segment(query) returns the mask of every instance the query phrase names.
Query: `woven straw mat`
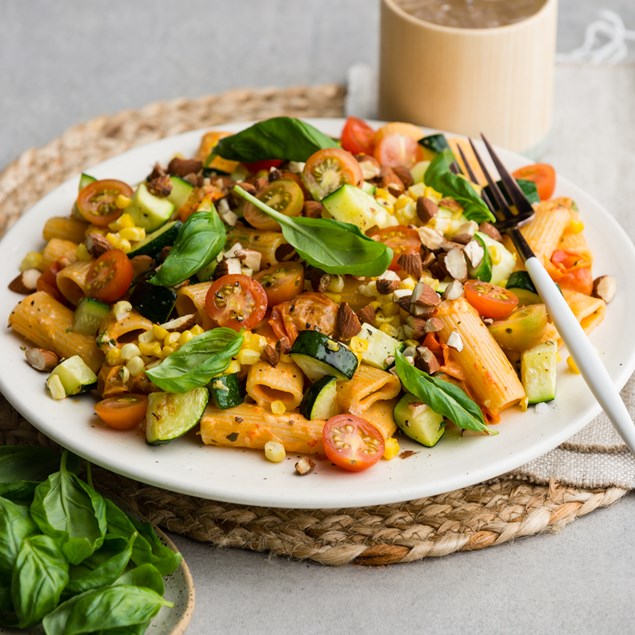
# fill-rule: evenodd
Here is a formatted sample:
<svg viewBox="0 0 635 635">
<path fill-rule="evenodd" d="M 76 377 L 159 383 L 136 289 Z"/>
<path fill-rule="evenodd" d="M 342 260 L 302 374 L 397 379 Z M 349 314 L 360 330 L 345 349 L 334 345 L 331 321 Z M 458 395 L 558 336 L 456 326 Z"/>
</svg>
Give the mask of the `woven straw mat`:
<svg viewBox="0 0 635 635">
<path fill-rule="evenodd" d="M 541 485 L 503 477 L 490 482 L 436 496 L 404 503 L 352 509 L 296 510 L 250 507 L 196 498 L 160 490 L 95 467 L 93 480 L 103 493 L 125 507 L 169 531 L 218 546 L 242 548 L 332 565 L 354 564 L 375 565 L 402 563 L 501 544 L 519 537 L 560 530 L 576 518 L 621 499 L 628 491 L 620 488 L 580 489 L 553 482 Z M 309 117 L 341 117 L 344 110 L 345 88 L 334 85 L 283 89 L 237 90 L 196 99 L 179 99 L 101 117 L 73 127 L 43 147 L 26 151 L 0 174 L 0 233 L 40 198 L 83 168 L 121 153 L 131 147 L 179 133 L 234 120 L 249 120 L 282 114 Z M 53 444 L 22 418 L 4 399 L 0 398 L 0 444 Z"/>
</svg>

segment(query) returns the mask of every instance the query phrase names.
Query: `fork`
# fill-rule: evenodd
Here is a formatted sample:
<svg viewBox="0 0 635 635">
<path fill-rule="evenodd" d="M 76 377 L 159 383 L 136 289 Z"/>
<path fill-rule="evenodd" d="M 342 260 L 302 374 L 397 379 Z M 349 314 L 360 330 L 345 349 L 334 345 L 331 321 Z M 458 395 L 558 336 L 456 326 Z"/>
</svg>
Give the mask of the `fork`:
<svg viewBox="0 0 635 635">
<path fill-rule="evenodd" d="M 502 163 L 485 137 L 480 135 L 500 177 L 503 187 L 513 204 L 513 208 L 508 204 L 502 191 L 490 174 L 473 141 L 468 140 L 489 187 L 491 198 L 484 191 L 482 198 L 496 218 L 496 227 L 511 238 L 525 266 L 557 329 L 589 388 L 631 452 L 635 455 L 635 425 L 617 389 L 586 334 L 556 285 L 521 233 L 520 226 L 530 220 L 534 213 L 534 209 L 514 179 Z M 478 182 L 472 168 L 463 151 L 459 145 L 459 152 L 469 176 L 474 182 Z"/>
</svg>

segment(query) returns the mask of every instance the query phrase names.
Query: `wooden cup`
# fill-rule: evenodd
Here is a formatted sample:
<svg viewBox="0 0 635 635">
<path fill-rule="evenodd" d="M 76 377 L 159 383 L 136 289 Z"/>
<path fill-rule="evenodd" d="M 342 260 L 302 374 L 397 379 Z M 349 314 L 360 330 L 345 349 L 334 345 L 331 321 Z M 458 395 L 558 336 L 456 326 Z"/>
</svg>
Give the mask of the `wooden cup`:
<svg viewBox="0 0 635 635">
<path fill-rule="evenodd" d="M 544 148 L 551 124 L 557 19 L 557 0 L 547 0 L 538 12 L 526 19 L 506 26 L 484 29 L 453 28 L 422 21 L 405 12 L 392 0 L 381 0 L 380 70 L 379 75 L 379 118 L 386 120 L 408 121 L 430 128 L 474 136 L 484 133 L 492 143 L 534 157 Z"/>
</svg>

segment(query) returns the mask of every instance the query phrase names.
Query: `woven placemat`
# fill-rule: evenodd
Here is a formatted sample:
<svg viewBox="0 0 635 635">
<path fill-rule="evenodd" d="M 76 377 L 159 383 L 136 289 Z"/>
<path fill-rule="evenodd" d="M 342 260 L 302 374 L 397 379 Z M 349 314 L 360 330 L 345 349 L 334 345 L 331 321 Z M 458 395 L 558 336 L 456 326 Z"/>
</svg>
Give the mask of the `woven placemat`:
<svg viewBox="0 0 635 635">
<path fill-rule="evenodd" d="M 425 558 L 498 545 L 520 537 L 559 530 L 578 517 L 617 501 L 629 491 L 621 488 L 580 489 L 553 482 L 544 486 L 506 477 L 449 493 L 403 503 L 361 508 L 317 510 L 293 510 L 242 506 L 187 496 L 148 486 L 96 467 L 93 474 L 96 487 L 119 504 L 171 532 L 223 547 L 236 547 L 332 565 L 354 564 L 379 565 L 410 562 Z M 189 130 L 239 120 L 248 120 L 283 114 L 304 117 L 339 117 L 343 115 L 346 93 L 340 85 L 281 89 L 237 90 L 198 99 L 180 99 L 101 117 L 73 127 L 43 147 L 26 151 L 0 174 L 0 234 L 46 193 L 85 168 L 137 145 Z M 0 397 L 0 443 L 54 445 L 23 418 Z"/>
</svg>

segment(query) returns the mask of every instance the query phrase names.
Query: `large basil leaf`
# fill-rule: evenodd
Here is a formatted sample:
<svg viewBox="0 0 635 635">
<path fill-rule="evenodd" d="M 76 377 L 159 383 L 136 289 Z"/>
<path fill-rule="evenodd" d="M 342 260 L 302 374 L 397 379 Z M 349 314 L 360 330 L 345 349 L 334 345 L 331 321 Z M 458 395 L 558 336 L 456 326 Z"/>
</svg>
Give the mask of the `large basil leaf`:
<svg viewBox="0 0 635 635">
<path fill-rule="evenodd" d="M 451 150 L 447 149 L 436 155 L 426 170 L 424 177 L 424 182 L 442 195 L 453 198 L 463 206 L 463 213 L 466 218 L 479 223 L 487 221 L 494 223 L 496 219 L 485 203 L 467 179 L 453 173 L 449 168 L 455 160 Z"/>
<path fill-rule="evenodd" d="M 91 589 L 106 586 L 114 582 L 125 570 L 131 557 L 133 545 L 137 535 L 135 532 L 127 542 L 124 538 L 107 536 L 99 549 L 81 563 L 70 568 L 70 580 L 65 591 L 74 594 L 80 593 Z"/>
<path fill-rule="evenodd" d="M 283 159 L 301 162 L 305 161 L 315 152 L 324 148 L 337 147 L 337 142 L 306 122 L 290 117 L 280 116 L 261 121 L 235 134 L 222 138 L 213 149 L 207 163 L 217 156 L 232 160 L 244 162 L 250 162 L 268 159 Z"/>
<path fill-rule="evenodd" d="M 395 358 L 395 369 L 404 389 L 429 405 L 431 409 L 447 418 L 461 428 L 494 434 L 495 432 L 486 426 L 482 412 L 478 405 L 459 387 L 451 383 L 432 376 L 408 363 L 401 352 L 396 351 Z"/>
<path fill-rule="evenodd" d="M 226 228 L 214 208 L 209 211 L 197 211 L 188 218 L 181 228 L 173 246 L 164 262 L 149 282 L 159 286 L 174 286 L 188 279 L 214 259 L 223 249 L 226 239 Z"/>
<path fill-rule="evenodd" d="M 145 563 L 127 571 L 114 581 L 112 585 L 125 584 L 139 586 L 149 588 L 162 595 L 164 594 L 165 588 L 162 575 L 156 566 L 149 563 Z"/>
<path fill-rule="evenodd" d="M 63 551 L 71 564 L 78 564 L 101 546 L 106 532 L 106 509 L 103 497 L 80 478 L 66 469 L 67 452 L 63 452 L 60 471 L 53 474 L 36 488 L 30 510 L 33 518 L 43 533 L 61 541 Z"/>
<path fill-rule="evenodd" d="M 12 599 L 20 628 L 24 628 L 39 622 L 42 618 L 56 607 L 69 578 L 67 561 L 58 542 L 54 539 L 45 535 L 35 535 L 24 539 L 17 557 L 12 579 Z"/>
<path fill-rule="evenodd" d="M 153 383 L 165 392 L 182 393 L 207 384 L 215 376 L 221 373 L 228 367 L 233 355 L 237 354 L 242 345 L 243 336 L 232 329 L 220 327 L 205 332 L 195 337 L 167 357 L 158 365 L 145 371 L 147 375 Z"/>
<path fill-rule="evenodd" d="M 0 573 L 5 573 L 10 574 L 13 569 L 22 541 L 28 536 L 38 532 L 37 526 L 30 516 L 29 509 L 25 506 L 16 504 L 10 500 L 0 497 Z"/>
<path fill-rule="evenodd" d="M 50 474 L 59 468 L 60 454 L 53 450 L 45 447 L 17 446 L 0 446 L 0 495 L 13 500 L 23 500 L 31 497 L 36 486 Z"/>
<path fill-rule="evenodd" d="M 64 602 L 44 618 L 43 623 L 47 635 L 77 635 L 81 633 L 98 632 L 146 623 L 164 606 L 174 606 L 151 589 L 127 585 L 116 585 L 104 588 L 89 590 Z"/>
<path fill-rule="evenodd" d="M 284 236 L 288 243 L 293 246 L 303 260 L 327 273 L 338 274 L 347 274 L 359 276 L 378 276 L 385 272 L 392 260 L 392 251 L 389 247 L 362 234 L 357 226 L 330 219 L 299 217 L 288 217 L 270 207 L 238 186 L 234 186 L 234 191 L 259 209 L 279 222 Z"/>
</svg>

